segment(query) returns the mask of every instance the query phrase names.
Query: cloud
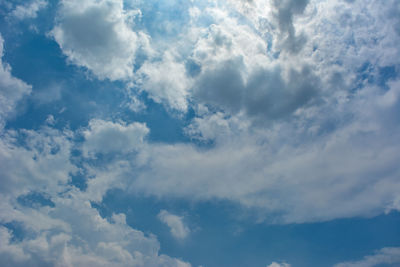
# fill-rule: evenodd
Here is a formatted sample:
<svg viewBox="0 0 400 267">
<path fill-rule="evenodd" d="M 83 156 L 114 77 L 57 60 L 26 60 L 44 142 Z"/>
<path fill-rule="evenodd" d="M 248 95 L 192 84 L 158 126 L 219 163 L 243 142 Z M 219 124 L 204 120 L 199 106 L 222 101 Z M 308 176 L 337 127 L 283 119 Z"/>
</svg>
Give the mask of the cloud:
<svg viewBox="0 0 400 267">
<path fill-rule="evenodd" d="M 193 60 L 201 66 L 201 71 L 194 81 L 193 86 L 193 98 L 195 102 L 213 106 L 216 110 L 221 109 L 228 113 L 235 114 L 243 112 L 249 117 L 265 121 L 272 121 L 286 118 L 291 115 L 298 109 L 316 100 L 321 89 L 320 79 L 315 73 L 315 69 L 301 59 L 297 64 L 291 65 L 284 61 L 276 60 L 268 52 L 268 42 L 248 25 L 244 25 L 225 14 L 221 15 L 214 10 L 218 24 L 212 24 L 207 30 L 207 34 L 198 40 L 193 51 Z"/>
<path fill-rule="evenodd" d="M 394 266 L 400 263 L 400 248 L 396 247 L 386 247 L 377 251 L 372 255 L 366 256 L 361 260 L 360 261 L 348 262 L 340 263 L 335 265 L 335 267 L 372 267 L 376 266 L 387 265 Z"/>
<path fill-rule="evenodd" d="M 197 99 L 205 103 L 211 104 L 233 114 L 244 112 L 250 117 L 259 118 L 264 121 L 274 120 L 285 118 L 317 97 L 320 84 L 319 79 L 314 75 L 309 67 L 305 66 L 299 71 L 292 69 L 288 71 L 288 78 L 285 82 L 281 69 L 277 67 L 271 69 L 261 68 L 252 72 L 245 83 L 241 74 L 241 60 L 237 61 L 229 61 L 225 62 L 216 68 L 203 73 L 197 85 L 197 89 L 195 95 Z"/>
<path fill-rule="evenodd" d="M 79 169 L 70 162 L 74 134 L 66 130 L 61 131 L 46 127 L 36 131 L 31 130 L 9 131 L 4 132 L 0 147 L 0 165 L 9 167 L 2 170 L 0 177 L 2 185 L 0 193 L 0 235 L 2 241 L 0 245 L 0 266 L 86 266 L 90 265 L 101 266 L 190 266 L 190 264 L 178 259 L 159 254 L 160 245 L 155 236 L 147 235 L 127 225 L 124 214 L 115 214 L 108 218 L 101 217 L 97 209 L 92 207 L 91 201 L 100 201 L 107 190 L 115 187 L 118 181 L 113 175 L 103 176 L 92 176 L 85 191 L 81 191 L 70 184 L 70 174 L 75 172 Z M 38 200 L 30 206 L 28 198 L 23 202 L 17 200 L 30 194 L 42 195 L 53 204 L 42 203 Z M 12 225 L 18 225 L 21 236 L 16 240 Z M 135 124 L 126 126 L 119 125 L 118 129 L 130 131 L 134 129 Z M 115 124 L 103 124 L 112 128 Z"/>
<path fill-rule="evenodd" d="M 285 1 L 273 0 L 273 6 L 275 9 L 274 15 L 280 32 L 279 42 L 280 42 L 278 47 L 281 47 L 282 50 L 286 50 L 291 53 L 298 53 L 302 48 L 305 43 L 307 38 L 304 34 L 296 35 L 295 28 L 293 24 L 293 19 L 295 15 L 299 15 L 303 13 L 305 9 L 309 2 L 309 0 L 302 0 L 298 1 L 294 0 L 283 0 Z"/>
<path fill-rule="evenodd" d="M 15 9 L 11 12 L 11 16 L 12 16 L 20 20 L 31 18 L 36 18 L 37 14 L 40 10 L 45 8 L 48 4 L 48 2 L 44 0 L 34 0 L 29 3 L 23 5 L 19 5 L 15 7 Z"/>
<path fill-rule="evenodd" d="M 3 169 L 0 175 L 0 180 L 3 186 L 0 190 L 1 196 L 16 197 L 34 191 L 40 192 L 46 188 L 54 192 L 59 192 L 61 186 L 66 185 L 69 180 L 69 172 L 73 173 L 78 169 L 68 161 L 70 154 L 71 144 L 69 140 L 71 133 L 68 131 L 62 132 L 49 128 L 45 127 L 39 131 L 23 130 L 18 132 L 14 131 L 7 131 L 2 134 L 2 139 L 0 143 L 0 166 L 8 166 L 8 169 Z M 18 140 L 25 140 L 24 146 L 19 145 Z"/>
<path fill-rule="evenodd" d="M 181 32 L 167 44 L 152 46 L 156 51 L 134 67 L 139 47 L 150 38 L 134 29 L 145 30 L 146 22 L 136 28 L 135 12 L 124 8 L 122 0 L 75 1 L 61 1 L 52 35 L 70 62 L 87 69 L 100 79 L 123 80 L 140 92 L 145 92 L 156 102 L 183 112 L 194 109 L 193 118 L 185 128 L 187 136 L 197 140 L 193 143 L 153 143 L 145 139 L 150 130 L 141 122 L 126 123 L 118 120 L 94 119 L 77 131 L 55 130 L 49 126 L 36 130 L 8 130 L 1 133 L 0 150 L 0 166 L 8 166 L 0 173 L 0 222 L 4 225 L 19 224 L 25 236 L 13 243 L 12 227 L 0 227 L 0 236 L 6 241 L 0 245 L 1 258 L 18 265 L 113 266 L 191 266 L 183 261 L 160 254 L 158 239 L 127 225 L 124 213 L 103 218 L 91 204 L 101 203 L 108 190 L 119 188 L 133 194 L 137 193 L 166 198 L 188 199 L 197 201 L 228 200 L 257 213 L 258 219 L 272 223 L 296 223 L 313 222 L 358 216 L 372 216 L 399 209 L 399 146 L 400 132 L 398 114 L 400 99 L 398 78 L 384 78 L 381 69 L 390 68 L 397 76 L 399 63 L 397 2 L 357 1 L 242 1 L 237 5 L 230 1 L 244 16 L 239 16 L 224 5 L 199 6 L 197 11 L 192 9 L 189 25 L 178 27 Z M 14 113 L 17 103 L 31 91 L 30 86 L 12 76 L 10 67 L 1 61 L 0 78 L 0 114 L 6 119 Z M 181 217 L 162 210 L 157 217 L 170 228 L 174 238 L 183 239 L 191 232 Z M 25 205 L 17 200 L 35 194 L 44 196 L 54 205 Z M 71 183 L 71 174 L 82 172 L 88 188 L 80 190 Z M 397 250 L 392 248 L 380 251 L 364 260 L 393 258 Z M 82 156 L 70 152 L 82 149 Z M 60 97 L 58 88 L 53 99 Z M 167 22 L 161 29 L 170 27 Z M 76 142 L 81 135 L 84 140 Z"/>
<path fill-rule="evenodd" d="M 397 202 L 400 185 L 397 178 L 400 170 L 397 163 L 399 159 L 398 148 L 395 144 L 400 132 L 396 124 L 396 111 L 399 104 L 399 97 L 392 106 L 380 106 L 380 101 L 386 97 L 379 88 L 371 87 L 358 94 L 353 100 L 351 106 L 344 104 L 348 109 L 344 112 L 341 124 L 331 129 L 318 128 L 314 124 L 329 121 L 332 114 L 325 112 L 313 114 L 315 122 L 308 125 L 308 120 L 300 116 L 296 122 L 290 121 L 277 124 L 267 131 L 263 128 L 255 129 L 248 124 L 241 122 L 242 117 L 232 117 L 206 113 L 202 119 L 196 118 L 192 127 L 188 131 L 204 138 L 212 138 L 214 145 L 207 149 L 200 149 L 191 144 L 150 144 L 139 152 L 141 162 L 134 161 L 134 166 L 141 169 L 132 182 L 131 190 L 166 197 L 184 197 L 198 200 L 225 199 L 237 202 L 251 209 L 257 210 L 266 221 L 281 223 L 295 223 L 319 221 L 358 216 L 372 216 L 380 214 L 395 206 Z M 370 106 L 367 113 L 364 106 Z M 348 120 L 349 113 L 353 119 Z"/>
<path fill-rule="evenodd" d="M 6 242 L 12 238 L 10 232 L 2 228 L 0 233 L 9 239 L 4 239 L 5 243 L 0 249 L 3 256 L 0 263 L 5 266 L 11 265 L 16 266 L 85 266 L 89 265 L 102 266 L 191 266 L 189 264 L 177 259 L 171 258 L 165 255 L 158 255 L 159 244 L 154 236 L 146 236 L 141 232 L 126 225 L 124 214 L 113 215 L 109 220 L 101 217 L 85 198 L 83 194 L 76 192 L 70 192 L 66 197 L 54 197 L 55 206 L 51 209 L 38 211 L 46 222 L 55 218 L 65 224 L 66 228 L 61 228 L 56 225 L 48 228 L 41 228 L 31 231 L 20 240 L 11 244 Z M 12 218 L 25 227 L 29 227 L 31 220 L 37 220 L 39 216 L 31 214 L 25 221 L 18 218 Z"/>
<path fill-rule="evenodd" d="M 144 63 L 139 71 L 144 88 L 155 101 L 183 110 L 189 102 L 195 111 L 193 120 L 185 129 L 189 137 L 208 144 L 205 148 L 189 143 L 166 144 L 149 142 L 144 139 L 147 133 L 135 123 L 126 125 L 122 122 L 94 120 L 82 131 L 86 140 L 82 146 L 85 155 L 114 154 L 101 168 L 87 165 L 90 175 L 97 178 L 88 180 L 90 199 L 100 201 L 109 187 L 126 188 L 133 193 L 143 193 L 160 197 L 173 197 L 200 200 L 220 199 L 232 201 L 257 212 L 260 219 L 273 223 L 296 223 L 321 221 L 358 216 L 374 216 L 397 208 L 399 196 L 398 165 L 399 157 L 397 143 L 400 134 L 397 115 L 399 105 L 398 82 L 395 78 L 378 83 L 380 68 L 398 63 L 395 28 L 380 18 L 389 11 L 374 2 L 368 2 L 368 9 L 362 9 L 357 3 L 329 2 L 303 2 L 290 7 L 288 2 L 269 11 L 288 10 L 291 14 L 282 17 L 297 27 L 294 17 L 301 13 L 308 20 L 301 28 L 309 37 L 302 50 L 295 54 L 276 54 L 271 50 L 268 36 L 262 36 L 256 30 L 215 6 L 208 9 L 208 14 L 214 23 L 199 30 L 195 24 L 190 34 L 202 33 L 192 42 L 193 46 L 187 60 L 198 67 L 196 72 L 183 74 L 184 54 L 168 46 L 160 58 L 152 58 Z M 375 19 L 386 34 L 377 31 L 375 23 L 366 23 Z M 359 9 L 360 16 L 355 18 L 348 12 L 352 9 Z M 190 76 L 192 87 L 187 90 L 185 74 Z M 376 43 L 369 40 L 370 32 L 375 33 Z M 178 74 L 169 74 L 168 70 L 179 70 Z M 178 81 L 183 81 L 180 87 L 174 87 Z M 352 35 L 358 37 L 351 42 Z"/>
<path fill-rule="evenodd" d="M 142 34 L 139 35 L 132 30 L 132 26 L 131 19 L 136 13 L 128 11 L 124 9 L 122 0 L 110 0 L 94 1 L 90 0 L 80 1 L 71 1 L 65 0 L 60 2 L 60 7 L 56 21 L 56 25 L 51 32 L 51 34 L 71 63 L 87 68 L 100 79 L 121 80 L 125 80 L 133 76 L 133 65 L 135 61 L 135 54 L 142 39 L 146 37 Z"/>
<path fill-rule="evenodd" d="M 172 214 L 165 210 L 161 210 L 159 214 L 158 215 L 159 220 L 166 224 L 170 229 L 172 236 L 177 239 L 185 239 L 188 235 L 190 232 L 189 228 L 185 225 L 183 221 L 183 217 L 182 217 Z"/>
<path fill-rule="evenodd" d="M 4 54 L 4 40 L 0 34 L 0 129 L 2 129 L 4 125 L 6 119 L 15 114 L 15 109 L 18 102 L 25 96 L 31 94 L 31 86 L 27 84 L 23 81 L 13 76 L 11 72 L 12 70 L 9 64 L 2 61 Z"/>
<path fill-rule="evenodd" d="M 266 267 L 289 267 L 292 265 L 285 263 L 280 263 L 274 262 L 269 265 Z"/>
<path fill-rule="evenodd" d="M 123 123 L 115 123 L 110 121 L 106 121 L 93 119 L 89 123 L 88 129 L 83 131 L 83 135 L 85 139 L 83 146 L 83 152 L 85 156 L 93 156 L 97 153 L 103 154 L 116 153 L 127 153 L 136 150 L 143 142 L 143 140 L 150 130 L 144 124 L 140 123 L 125 124 Z"/>
<path fill-rule="evenodd" d="M 161 61 L 150 62 L 146 61 L 137 72 L 139 81 L 137 81 L 139 88 L 147 92 L 152 99 L 156 102 L 166 104 L 166 106 L 176 110 L 186 112 L 188 103 L 187 102 L 188 91 L 191 85 L 191 81 L 186 75 L 185 67 L 181 62 L 177 62 L 174 57 L 170 52 L 166 52 L 163 56 Z"/>
<path fill-rule="evenodd" d="M 12 235 L 8 229 L 4 227 L 0 226 L 0 237 L 2 241 L 0 244 L 0 253 L 3 263 L 7 265 L 4 266 L 11 266 L 9 262 L 19 262 L 17 261 L 23 262 L 27 260 L 29 260 L 29 256 L 25 254 L 22 248 L 17 245 L 13 244 L 11 239 Z"/>
</svg>

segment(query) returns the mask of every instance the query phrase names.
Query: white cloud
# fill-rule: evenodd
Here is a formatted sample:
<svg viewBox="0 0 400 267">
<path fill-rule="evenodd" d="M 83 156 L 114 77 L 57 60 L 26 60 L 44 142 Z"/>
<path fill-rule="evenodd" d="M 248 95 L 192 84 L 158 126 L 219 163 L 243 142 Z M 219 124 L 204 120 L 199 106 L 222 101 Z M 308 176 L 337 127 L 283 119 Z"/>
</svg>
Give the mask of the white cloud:
<svg viewBox="0 0 400 267">
<path fill-rule="evenodd" d="M 150 62 L 146 61 L 140 68 L 137 73 L 139 79 L 138 83 L 141 89 L 146 91 L 155 102 L 165 104 L 173 109 L 185 112 L 188 104 L 187 101 L 188 91 L 190 88 L 191 80 L 187 77 L 185 67 L 182 63 L 176 61 L 170 52 L 166 52 L 161 61 Z"/>
<path fill-rule="evenodd" d="M 170 229 L 170 231 L 173 237 L 177 239 L 185 239 L 188 235 L 190 233 L 190 229 L 186 226 L 183 220 L 183 217 L 175 215 L 165 210 L 161 210 L 159 214 L 158 215 L 159 220 L 166 224 Z"/>
<path fill-rule="evenodd" d="M 99 202 L 103 194 L 112 184 L 107 177 L 114 176 L 113 186 L 120 188 L 129 187 L 131 191 L 166 197 L 185 197 L 198 200 L 227 199 L 258 211 L 262 219 L 278 223 L 321 221 L 354 216 L 373 216 L 397 207 L 400 185 L 397 178 L 400 172 L 397 163 L 400 159 L 397 139 L 400 135 L 397 116 L 398 104 L 398 81 L 387 81 L 388 91 L 359 77 L 360 68 L 367 60 L 375 67 L 368 74 L 377 77 L 379 67 L 398 63 L 398 58 L 392 55 L 399 50 L 394 44 L 398 36 L 391 24 L 381 19 L 388 8 L 378 8 L 374 2 L 368 2 L 367 9 L 362 9 L 356 1 L 353 7 L 344 2 L 316 1 L 297 3 L 286 1 L 283 7 L 270 7 L 268 12 L 289 12 L 283 26 L 297 29 L 308 37 L 302 49 L 294 53 L 275 54 L 270 43 L 279 43 L 274 36 L 271 40 L 256 19 L 248 21 L 258 25 L 251 27 L 215 6 L 206 10 L 214 23 L 201 30 L 197 24 L 188 32 L 191 36 L 199 34 L 198 38 L 193 38 L 193 50 L 189 60 L 200 66 L 197 75 L 184 74 L 182 55 L 169 46 L 159 61 L 154 58 L 144 63 L 138 74 L 142 79 L 143 90 L 147 91 L 154 100 L 179 110 L 185 110 L 188 100 L 195 102 L 196 116 L 186 130 L 189 137 L 212 142 L 212 147 L 201 149 L 192 144 L 151 144 L 143 139 L 147 133 L 144 128 L 117 122 L 93 121 L 84 131 L 85 141 L 83 149 L 85 155 L 100 153 L 130 154 L 123 158 L 115 158 L 101 169 L 94 167 L 88 169 L 98 178 L 89 181 L 91 198 Z M 194 85 L 188 90 L 186 75 L 190 75 Z M 353 18 L 349 12 L 352 8 L 358 10 L 359 16 Z M 251 9 L 260 20 L 268 17 Z M 378 31 L 373 21 L 377 21 L 385 35 Z M 201 20 L 197 12 L 191 23 Z M 279 14 L 270 18 L 275 24 Z M 342 19 L 342 24 L 333 23 Z M 262 2 L 253 1 L 256 6 Z M 290 3 L 300 6 L 291 7 Z"/>
<path fill-rule="evenodd" d="M 73 173 L 78 169 L 69 162 L 71 145 L 69 138 L 71 133 L 68 131 L 62 132 L 49 128 L 45 127 L 39 131 L 21 130 L 20 132 L 8 131 L 2 134 L 2 138 L 0 142 L 0 165 L 9 167 L 1 169 L 0 180 L 3 185 L 0 190 L 1 194 L 17 197 L 19 195 L 34 191 L 50 190 L 54 192 L 59 192 L 61 186 L 65 186 L 69 180 L 69 172 Z M 18 140 L 22 138 L 25 140 L 25 147 L 18 146 Z"/>
<path fill-rule="evenodd" d="M 0 193 L 0 224 L 20 224 L 22 235 L 21 239 L 11 241 L 13 237 L 13 232 L 4 227 L 0 227 L 0 236 L 2 241 L 0 245 L 0 266 L 7 266 L 122 266 L 190 266 L 190 264 L 180 260 L 163 255 L 159 255 L 159 244 L 155 236 L 151 235 L 147 236 L 140 231 L 128 226 L 124 214 L 114 214 L 110 219 L 102 218 L 97 210 L 91 206 L 91 201 L 100 201 L 107 190 L 117 186 L 118 178 L 111 174 L 106 177 L 100 175 L 91 177 L 86 191 L 81 191 L 69 184 L 70 174 L 76 172 L 77 168 L 70 161 L 73 133 L 66 131 L 60 131 L 45 127 L 38 131 L 8 131 L 4 133 L 0 145 L 0 166 L 7 166 L 7 170 L 3 168 L 0 177 L 2 186 Z M 54 205 L 26 205 L 18 201 L 19 197 L 24 196 L 31 193 L 37 193 L 45 195 Z M 125 126 L 128 132 L 135 127 Z M 120 129 L 125 130 L 119 123 Z"/>
<path fill-rule="evenodd" d="M 5 229 L 1 229 L 0 234 L 6 238 L 0 248 L 0 252 L 3 256 L 0 260 L 1 266 L 24 266 L 28 265 L 33 266 L 53 265 L 58 266 L 149 266 L 191 266 L 189 264 L 177 259 L 171 258 L 165 255 L 158 255 L 159 244 L 154 236 L 146 236 L 141 232 L 132 228 L 126 224 L 123 214 L 115 215 L 109 220 L 101 217 L 96 209 L 92 208 L 90 204 L 82 193 L 73 191 L 64 196 L 52 198 L 56 206 L 46 211 L 39 211 L 40 215 L 47 221 L 57 219 L 65 224 L 68 228 L 61 228 L 55 225 L 47 229 L 42 228 L 31 230 L 29 235 L 24 236 L 22 240 L 11 243 L 6 241 L 11 239 L 11 234 Z M 31 215 L 24 219 L 12 217 L 13 221 L 21 224 L 25 227 L 29 227 L 31 222 L 37 220 L 39 216 Z"/>
<path fill-rule="evenodd" d="M 7 118 L 15 114 L 15 109 L 18 102 L 25 96 L 31 93 L 31 86 L 19 79 L 14 77 L 11 72 L 11 67 L 7 63 L 2 61 L 4 53 L 4 41 L 0 33 L 0 129 L 2 129 Z"/>
<path fill-rule="evenodd" d="M 18 261 L 23 262 L 27 260 L 29 260 L 30 257 L 24 253 L 23 249 L 17 245 L 13 244 L 12 243 L 11 238 L 12 236 L 10 232 L 7 228 L 0 226 L 0 240 L 1 238 L 0 247 L 0 253 L 3 263 L 9 265 L 10 262 L 15 262 L 13 261 L 20 262 Z"/>
<path fill-rule="evenodd" d="M 99 1 L 87 0 L 82 1 L 74 0 L 63 0 L 61 2 L 56 25 L 51 33 L 70 62 L 88 69 L 100 79 L 121 80 L 129 79 L 133 74 L 133 66 L 135 59 L 135 54 L 142 39 L 147 37 L 144 35 L 135 33 L 132 29 L 131 18 L 137 14 L 124 9 L 122 0 L 103 0 Z"/>
<path fill-rule="evenodd" d="M 348 262 L 340 263 L 335 265 L 334 267 L 371 267 L 384 265 L 397 266 L 400 262 L 400 248 L 396 247 L 387 247 L 381 249 L 372 255 L 366 256 L 361 260 L 360 261 Z"/>
<path fill-rule="evenodd" d="M 189 103 L 194 102 L 195 117 L 185 132 L 191 137 L 212 143 L 208 148 L 186 143 L 168 144 L 146 142 L 149 130 L 144 124 L 92 119 L 88 126 L 80 131 L 85 139 L 82 145 L 83 156 L 94 159 L 97 153 L 111 157 L 102 167 L 85 162 L 82 167 L 87 171 L 87 189 L 83 192 L 69 184 L 70 174 L 79 170 L 70 162 L 73 133 L 46 128 L 36 131 L 5 132 L 0 142 L 0 165 L 9 167 L 0 173 L 1 184 L 0 219 L 1 223 L 18 222 L 30 233 L 21 242 L 9 243 L 12 233 L 4 228 L 0 228 L 2 257 L 22 262 L 33 259 L 41 263 L 80 266 L 95 265 L 102 266 L 191 266 L 181 261 L 159 254 L 159 244 L 154 236 L 147 236 L 127 225 L 123 213 L 104 219 L 89 203 L 101 202 L 108 189 L 119 188 L 161 197 L 182 197 L 192 200 L 226 199 L 258 211 L 260 219 L 275 223 L 295 223 L 321 221 L 354 216 L 372 216 L 398 208 L 400 187 L 399 150 L 400 129 L 398 125 L 399 81 L 394 79 L 386 83 L 384 89 L 364 76 L 379 77 L 379 67 L 392 66 L 398 71 L 399 18 L 392 14 L 397 1 L 378 2 L 374 1 L 309 1 L 252 1 L 230 2 L 249 19 L 239 18 L 217 5 L 198 12 L 193 10 L 187 40 L 158 47 L 157 55 L 144 63 L 134 76 L 133 67 L 139 44 L 148 40 L 146 36 L 133 31 L 132 14 L 124 8 L 121 0 L 76 1 L 63 0 L 52 35 L 72 63 L 85 67 L 101 79 L 124 80 L 141 85 L 153 100 L 176 110 L 187 111 Z M 2 62 L 0 71 L 1 101 L 0 115 L 7 118 L 13 113 L 17 102 L 30 91 L 30 86 L 12 76 L 10 67 Z M 166 224 L 177 239 L 184 239 L 191 232 L 180 217 L 163 210 L 157 217 Z M 26 207 L 18 203 L 17 198 L 32 192 L 44 193 L 54 203 L 54 207 Z M 397 248 L 386 248 L 359 262 L 387 262 L 397 258 Z M 199 68 L 191 74 L 186 65 L 190 61 Z M 189 51 L 179 51 L 181 44 L 191 43 Z M 213 23 L 203 27 L 208 18 Z M 24 147 L 17 142 L 24 138 Z"/>
<path fill-rule="evenodd" d="M 328 112 L 312 114 L 311 123 L 307 117 L 311 114 L 299 114 L 298 120 L 279 123 L 268 129 L 248 126 L 234 121 L 239 118 L 215 114 L 207 115 L 202 119 L 196 118 L 188 132 L 196 134 L 200 133 L 202 138 L 210 138 L 216 142 L 210 149 L 199 149 L 189 144 L 164 145 L 160 144 L 150 144 L 140 151 L 140 162 L 133 161 L 141 168 L 131 186 L 130 190 L 168 197 L 185 197 L 198 200 L 225 199 L 237 202 L 259 211 L 263 218 L 271 222 L 289 223 L 298 222 L 323 221 L 339 218 L 358 216 L 374 216 L 395 207 L 399 197 L 400 184 L 397 178 L 400 172 L 398 165 L 399 158 L 397 140 L 400 135 L 400 129 L 396 125 L 396 112 L 399 102 L 388 106 L 383 106 L 378 103 L 387 96 L 375 87 L 369 87 L 355 95 L 351 105 L 344 104 L 345 112 L 334 117 L 343 121 L 330 131 L 313 126 L 328 120 L 333 115 Z M 351 113 L 352 120 L 345 120 Z M 363 108 L 369 106 L 368 112 Z"/>
<path fill-rule="evenodd" d="M 21 20 L 29 18 L 36 18 L 39 11 L 44 8 L 48 5 L 47 1 L 43 0 L 34 0 L 29 3 L 23 5 L 19 5 L 15 7 L 15 9 L 11 12 L 11 16 L 16 17 L 16 18 Z"/>
<path fill-rule="evenodd" d="M 115 123 L 110 121 L 106 121 L 93 119 L 89 123 L 88 129 L 84 130 L 83 133 L 85 140 L 83 147 L 83 152 L 85 156 L 93 156 L 97 153 L 105 154 L 112 153 L 127 153 L 136 150 L 143 142 L 143 140 L 149 131 L 145 124 L 139 123 L 134 123 L 126 125 L 125 123 Z"/>
<path fill-rule="evenodd" d="M 289 267 L 292 265 L 285 263 L 280 263 L 274 262 L 269 265 L 266 267 Z"/>
</svg>

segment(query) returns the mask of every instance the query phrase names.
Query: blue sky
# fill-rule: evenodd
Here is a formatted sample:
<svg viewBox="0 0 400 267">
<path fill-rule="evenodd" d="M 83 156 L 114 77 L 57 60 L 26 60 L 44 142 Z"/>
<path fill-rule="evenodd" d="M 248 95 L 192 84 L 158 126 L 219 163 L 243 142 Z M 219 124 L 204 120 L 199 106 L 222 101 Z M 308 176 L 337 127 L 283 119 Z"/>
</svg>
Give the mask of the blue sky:
<svg viewBox="0 0 400 267">
<path fill-rule="evenodd" d="M 257 266 L 270 267 L 349 266 L 398 266 L 400 262 L 400 172 L 399 166 L 400 110 L 400 6 L 398 1 L 342 0 L 261 1 L 257 0 L 159 1 L 125 0 L 22 0 L 14 1 L 2 0 L 0 7 L 0 266 Z"/>
</svg>

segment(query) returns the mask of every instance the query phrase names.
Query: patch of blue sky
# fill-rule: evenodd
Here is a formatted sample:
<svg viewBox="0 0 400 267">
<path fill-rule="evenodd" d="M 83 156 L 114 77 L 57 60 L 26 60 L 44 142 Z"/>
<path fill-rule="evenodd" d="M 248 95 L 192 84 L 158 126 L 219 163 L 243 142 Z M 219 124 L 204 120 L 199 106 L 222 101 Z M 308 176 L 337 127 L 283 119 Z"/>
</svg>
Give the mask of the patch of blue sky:
<svg viewBox="0 0 400 267">
<path fill-rule="evenodd" d="M 229 201 L 220 200 L 200 202 L 189 202 L 179 199 L 147 197 L 142 195 L 130 195 L 121 190 L 110 190 L 101 203 L 92 203 L 100 212 L 103 217 L 110 218 L 113 213 L 125 213 L 129 224 L 147 233 L 152 233 L 156 234 L 161 244 L 161 252 L 190 261 L 194 266 L 207 266 L 211 267 L 226 266 L 263 266 L 267 262 L 288 262 L 297 267 L 310 267 L 331 266 L 339 262 L 349 261 L 368 255 L 385 246 L 400 246 L 400 230 L 398 226 L 400 222 L 400 213 L 394 212 L 372 218 L 361 218 L 341 219 L 325 222 L 315 223 L 280 225 L 271 225 L 264 223 L 257 223 L 257 216 L 246 209 Z M 180 241 L 173 238 L 163 224 L 156 218 L 160 210 L 167 210 L 173 213 L 183 215 L 186 222 L 192 230 L 187 239 Z"/>
<path fill-rule="evenodd" d="M 126 103 L 126 96 L 125 85 L 121 82 L 100 81 L 83 69 L 67 63 L 59 48 L 55 42 L 45 36 L 34 33 L 28 33 L 18 40 L 19 46 L 15 47 L 6 53 L 4 59 L 13 66 L 13 74 L 33 86 L 33 93 L 26 98 L 21 108 L 20 115 L 7 122 L 7 128 L 12 129 L 22 128 L 27 129 L 38 129 L 44 125 L 48 116 L 52 115 L 55 120 L 55 126 L 60 129 L 67 127 L 73 130 L 86 126 L 89 120 L 93 118 L 99 118 L 107 120 L 118 118 L 122 119 L 129 123 L 133 121 L 145 122 L 151 130 L 148 138 L 152 141 L 174 142 L 187 140 L 182 130 L 193 116 L 193 111 L 183 115 L 185 119 L 166 111 L 164 107 L 148 98 L 145 93 L 142 93 L 141 99 L 147 107 L 144 111 L 136 113 L 120 103 Z"/>
<path fill-rule="evenodd" d="M 50 198 L 44 194 L 39 192 L 31 192 L 27 194 L 20 196 L 17 200 L 20 205 L 32 208 L 42 207 L 44 206 L 53 207 L 55 206 L 54 202 L 52 202 Z"/>
<path fill-rule="evenodd" d="M 175 0 L 169 0 L 165 1 L 144 1 L 139 4 L 141 15 L 135 19 L 136 24 L 134 28 L 145 30 L 152 38 L 156 40 L 160 39 L 165 41 L 169 38 L 176 38 L 182 31 L 190 20 L 188 10 L 192 5 L 191 1 Z"/>
</svg>

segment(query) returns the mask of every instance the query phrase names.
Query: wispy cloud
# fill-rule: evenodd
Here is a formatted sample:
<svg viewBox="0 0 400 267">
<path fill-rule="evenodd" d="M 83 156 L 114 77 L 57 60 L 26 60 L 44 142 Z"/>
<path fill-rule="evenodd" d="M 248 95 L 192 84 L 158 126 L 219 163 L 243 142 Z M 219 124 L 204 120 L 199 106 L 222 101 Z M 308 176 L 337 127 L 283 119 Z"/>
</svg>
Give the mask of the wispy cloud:
<svg viewBox="0 0 400 267">
<path fill-rule="evenodd" d="M 158 215 L 159 220 L 167 225 L 170 229 L 170 231 L 173 237 L 177 239 L 184 239 L 189 235 L 190 231 L 190 230 L 185 224 L 183 220 L 183 217 L 175 215 L 165 210 L 162 210 Z"/>
</svg>

